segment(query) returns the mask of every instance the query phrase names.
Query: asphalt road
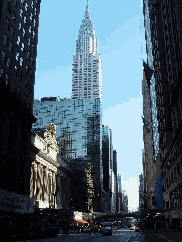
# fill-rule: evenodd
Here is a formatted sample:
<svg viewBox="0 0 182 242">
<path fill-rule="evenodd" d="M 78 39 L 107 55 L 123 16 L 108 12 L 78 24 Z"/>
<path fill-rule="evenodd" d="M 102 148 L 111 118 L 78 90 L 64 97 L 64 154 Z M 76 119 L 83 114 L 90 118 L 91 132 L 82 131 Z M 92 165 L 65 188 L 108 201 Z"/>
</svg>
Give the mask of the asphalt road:
<svg viewBox="0 0 182 242">
<path fill-rule="evenodd" d="M 101 233 L 94 232 L 96 233 L 76 233 L 65 235 L 67 234 L 62 234 L 62 230 L 55 238 L 48 238 L 33 240 L 26 240 L 28 241 L 35 242 L 33 241 L 40 242 L 63 242 L 61 241 L 67 242 L 71 242 L 75 241 L 82 242 L 107 242 L 111 241 L 116 242 L 145 242 L 147 241 L 142 234 L 133 230 L 128 229 L 124 228 L 125 229 L 120 229 L 116 231 L 112 231 L 112 235 L 111 236 L 107 235 L 103 235 L 103 237 Z"/>
</svg>

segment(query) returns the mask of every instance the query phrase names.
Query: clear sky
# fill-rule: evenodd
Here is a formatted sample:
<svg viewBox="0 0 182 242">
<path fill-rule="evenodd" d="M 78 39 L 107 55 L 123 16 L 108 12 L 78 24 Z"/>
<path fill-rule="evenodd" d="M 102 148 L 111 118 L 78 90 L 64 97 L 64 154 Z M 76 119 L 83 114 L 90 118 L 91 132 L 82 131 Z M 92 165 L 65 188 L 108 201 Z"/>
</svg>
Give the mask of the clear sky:
<svg viewBox="0 0 182 242">
<path fill-rule="evenodd" d="M 113 147 L 117 152 L 117 173 L 122 175 L 122 186 L 129 198 L 129 210 L 137 209 L 139 202 L 138 188 L 139 184 L 138 178 L 142 171 L 143 130 L 141 117 L 142 113 L 142 72 L 143 66 L 141 58 L 146 60 L 144 30 L 143 21 L 143 11 L 142 0 L 132 0 L 128 1 L 116 0 L 111 1 L 107 0 L 89 0 L 89 8 L 91 17 L 99 43 L 99 52 L 101 56 L 102 64 L 102 96 L 103 124 L 111 128 L 113 135 Z M 41 3 L 38 42 L 37 68 L 35 78 L 35 99 L 41 99 L 41 97 L 58 96 L 62 98 L 66 97 L 71 99 L 72 83 L 72 57 L 76 52 L 76 40 L 78 36 L 80 25 L 84 16 L 87 0 L 51 0 L 43 0 Z"/>
</svg>

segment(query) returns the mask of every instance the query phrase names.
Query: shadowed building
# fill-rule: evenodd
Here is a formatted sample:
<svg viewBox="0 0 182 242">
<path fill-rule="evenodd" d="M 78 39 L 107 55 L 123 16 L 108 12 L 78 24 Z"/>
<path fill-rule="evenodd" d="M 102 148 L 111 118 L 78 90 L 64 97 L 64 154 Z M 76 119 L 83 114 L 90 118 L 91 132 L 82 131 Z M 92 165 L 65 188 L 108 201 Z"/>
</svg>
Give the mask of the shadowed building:
<svg viewBox="0 0 182 242">
<path fill-rule="evenodd" d="M 23 234 L 23 230 L 28 228 L 30 221 L 28 215 L 34 212 L 34 200 L 29 197 L 30 193 L 31 160 L 30 158 L 31 132 L 32 124 L 37 121 L 33 114 L 34 87 L 35 81 L 36 60 L 37 52 L 38 33 L 40 4 L 41 0 L 1 0 L 0 3 L 0 88 L 0 159 L 1 163 L 0 170 L 0 199 L 1 197 L 0 215 L 1 219 L 5 218 L 6 222 L 1 221 L 4 227 L 1 227 L 2 231 L 1 235 L 10 228 L 11 235 Z"/>
<path fill-rule="evenodd" d="M 0 178 L 0 188 L 9 191 L 24 195 L 29 197 L 30 191 L 30 167 L 31 163 L 30 158 L 30 144 L 32 123 L 37 122 L 33 114 L 33 105 L 36 63 L 39 19 L 40 4 L 40 0 L 0 0 L 0 51 L 1 55 L 0 62 L 0 148 L 0 157 L 1 161 Z"/>
</svg>

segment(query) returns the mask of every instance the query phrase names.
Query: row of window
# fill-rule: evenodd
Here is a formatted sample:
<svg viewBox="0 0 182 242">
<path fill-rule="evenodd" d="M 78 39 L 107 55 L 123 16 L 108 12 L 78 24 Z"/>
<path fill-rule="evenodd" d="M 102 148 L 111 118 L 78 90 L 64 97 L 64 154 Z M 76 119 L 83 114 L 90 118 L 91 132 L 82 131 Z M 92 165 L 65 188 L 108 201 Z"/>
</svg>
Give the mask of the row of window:
<svg viewBox="0 0 182 242">
<path fill-rule="evenodd" d="M 9 81 L 10 77 L 8 73 L 4 73 L 4 69 L 2 68 L 0 68 L 0 78 L 5 77 L 5 80 Z M 29 90 L 30 95 L 32 91 L 32 87 L 31 85 L 27 80 L 26 77 L 23 84 L 24 86 L 28 91 L 29 88 Z M 18 73 L 18 69 L 16 65 L 15 68 L 15 74 L 16 72 L 15 76 L 18 77 L 20 77 L 20 81 L 22 82 L 22 73 L 20 70 Z M 12 85 L 14 84 L 11 85 L 13 86 L 16 84 Z"/>
<path fill-rule="evenodd" d="M 181 177 L 180 167 L 180 165 L 182 170 L 182 158 L 181 160 L 181 165 L 179 161 L 176 166 L 175 166 L 171 172 L 171 174 L 167 177 L 165 181 L 164 188 L 165 189 L 169 188 L 170 185 L 179 177 Z"/>
</svg>

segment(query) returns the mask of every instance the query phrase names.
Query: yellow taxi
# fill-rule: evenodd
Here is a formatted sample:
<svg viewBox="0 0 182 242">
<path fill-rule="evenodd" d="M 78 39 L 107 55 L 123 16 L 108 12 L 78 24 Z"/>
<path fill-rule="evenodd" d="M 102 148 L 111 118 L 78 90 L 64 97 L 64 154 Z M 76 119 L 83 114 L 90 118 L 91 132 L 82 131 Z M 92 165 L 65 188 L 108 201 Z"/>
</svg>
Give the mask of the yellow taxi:
<svg viewBox="0 0 182 242">
<path fill-rule="evenodd" d="M 130 230 L 135 230 L 136 226 L 135 227 L 134 225 L 130 227 Z"/>
</svg>

